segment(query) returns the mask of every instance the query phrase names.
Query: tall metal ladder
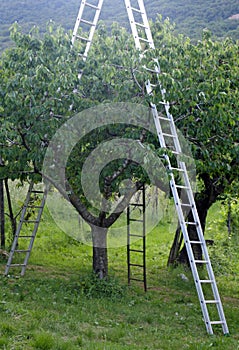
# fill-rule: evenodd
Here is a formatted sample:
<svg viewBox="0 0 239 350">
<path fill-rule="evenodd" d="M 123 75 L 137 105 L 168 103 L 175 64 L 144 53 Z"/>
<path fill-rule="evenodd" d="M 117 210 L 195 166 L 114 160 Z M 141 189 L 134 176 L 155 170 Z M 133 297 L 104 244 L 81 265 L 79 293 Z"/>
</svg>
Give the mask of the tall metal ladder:
<svg viewBox="0 0 239 350">
<path fill-rule="evenodd" d="M 78 40 L 86 45 L 82 45 L 82 52 L 78 53 L 82 56 L 83 60 L 86 60 L 93 38 L 95 32 L 96 26 L 98 22 L 104 0 L 90 0 L 91 2 L 86 1 L 82 0 L 81 3 L 78 14 L 75 24 L 72 37 L 72 45 L 74 45 L 75 41 Z"/>
<path fill-rule="evenodd" d="M 83 61 L 86 61 L 92 42 L 95 31 L 100 15 L 103 3 L 104 0 L 90 0 L 88 1 L 82 0 L 81 3 L 78 14 L 75 24 L 72 37 L 72 45 L 74 45 L 77 41 L 80 45 L 78 54 L 82 57 Z M 81 70 L 78 74 L 78 78 L 81 79 L 83 71 Z"/>
<path fill-rule="evenodd" d="M 213 325 L 221 325 L 224 334 L 228 334 L 229 332 L 215 278 L 199 218 L 185 162 L 180 160 L 180 155 L 182 155 L 182 151 L 173 118 L 169 111 L 170 107 L 169 103 L 165 98 L 165 91 L 161 85 L 160 80 L 160 68 L 157 58 L 154 61 L 154 68 L 151 67 L 146 70 L 151 72 L 153 76 L 154 84 L 148 81 L 146 87 L 148 95 L 153 95 L 155 84 L 160 87 L 161 94 L 166 116 L 162 116 L 158 113 L 156 105 L 150 102 L 150 106 L 154 120 L 160 145 L 165 150 L 169 149 L 175 156 L 177 161 L 176 167 L 172 166 L 168 152 L 165 152 L 164 157 L 170 178 L 170 185 L 174 200 L 177 213 L 184 239 L 191 268 L 203 315 L 206 328 L 209 334 L 213 334 Z M 155 49 L 143 0 L 133 1 L 137 6 L 132 7 L 132 1 L 125 0 L 127 10 L 130 23 L 136 46 L 139 50 L 145 50 L 145 45 L 152 49 Z M 203 257 L 202 260 L 197 260 L 194 255 L 193 246 L 196 244 L 200 245 Z M 190 240 L 188 228 L 193 225 L 197 233 L 197 240 Z M 216 305 L 217 319 L 211 321 L 211 314 L 209 309 L 209 305 Z M 192 221 L 186 221 L 184 216 L 185 208 L 191 209 L 192 217 Z M 199 265 L 206 265 L 207 276 L 202 278 L 199 272 Z M 211 286 L 210 291 L 206 290 L 205 286 Z"/>
<path fill-rule="evenodd" d="M 130 285 L 132 281 L 136 281 L 143 282 L 144 290 L 147 291 L 146 261 L 146 223 L 145 212 L 146 208 L 145 193 L 145 185 L 143 185 L 134 197 L 127 208 L 127 255 L 128 277 L 128 284 Z M 132 229 L 132 225 L 135 226 Z"/>
<path fill-rule="evenodd" d="M 158 113 L 157 106 L 151 102 L 150 106 L 156 129 L 160 146 L 165 150 L 164 158 L 170 179 L 170 184 L 181 229 L 186 247 L 192 273 L 199 299 L 206 328 L 209 334 L 213 334 L 213 325 L 221 325 L 224 334 L 228 334 L 229 332 L 215 278 L 208 252 L 202 229 L 197 211 L 186 165 L 180 158 L 182 151 L 173 118 L 170 112 L 170 105 L 166 98 L 166 92 L 160 82 L 160 67 L 158 59 L 154 58 L 152 67 L 143 67 L 152 74 L 152 79 L 148 80 L 146 84 L 147 95 L 152 96 L 154 93 L 154 88 L 159 87 L 161 92 L 162 102 L 166 115 L 162 116 Z M 141 51 L 143 56 L 145 50 L 150 49 L 154 50 L 155 48 L 143 0 L 124 0 L 136 47 Z M 87 44 L 82 58 L 86 59 L 93 37 L 94 33 L 103 3 L 103 0 L 99 1 L 98 5 L 94 5 L 82 0 L 72 40 L 73 44 L 76 37 Z M 82 16 L 85 5 L 96 11 L 92 21 L 83 20 Z M 84 37 L 76 34 L 82 24 L 88 24 L 91 28 L 88 36 Z M 197 244 L 201 247 L 203 258 L 202 260 L 197 260 L 194 255 L 193 246 Z M 190 240 L 188 229 L 192 225 L 196 230 L 197 236 L 197 240 Z M 192 221 L 187 221 L 184 216 L 185 209 L 191 210 L 192 216 Z M 206 266 L 207 276 L 202 278 L 199 272 L 201 264 Z M 210 305 L 215 306 L 216 315 L 216 319 L 212 321 L 211 317 Z M 173 167 L 167 150 L 175 156 L 177 165 Z M 209 296 L 205 286 L 209 286 L 210 298 Z"/>
<path fill-rule="evenodd" d="M 20 275 L 24 276 L 29 258 L 31 253 L 36 235 L 40 222 L 46 199 L 47 193 L 47 187 L 45 187 L 45 190 L 39 190 L 34 188 L 34 183 L 31 181 L 21 213 L 19 224 L 16 231 L 10 252 L 8 261 L 5 269 L 5 273 L 6 277 L 9 274 L 9 270 L 13 268 L 17 268 L 21 271 Z M 17 262 L 13 262 L 14 258 L 17 258 Z M 21 256 L 21 261 L 19 261 Z M 26 228 L 30 228 L 29 230 Z M 30 231 L 29 233 L 26 231 Z"/>
</svg>

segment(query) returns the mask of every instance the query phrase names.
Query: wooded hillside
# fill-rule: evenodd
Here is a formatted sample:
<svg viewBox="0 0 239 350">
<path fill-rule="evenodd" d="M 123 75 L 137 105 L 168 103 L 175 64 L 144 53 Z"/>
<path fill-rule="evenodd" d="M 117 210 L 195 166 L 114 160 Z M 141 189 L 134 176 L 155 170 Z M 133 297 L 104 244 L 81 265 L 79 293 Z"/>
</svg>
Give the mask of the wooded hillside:
<svg viewBox="0 0 239 350">
<path fill-rule="evenodd" d="M 230 36 L 235 39 L 239 38 L 239 19 L 229 19 L 230 17 L 239 13 L 239 7 L 238 0 L 206 0 L 202 1 L 196 0 L 171 0 L 170 2 L 166 0 L 145 0 L 145 4 L 147 11 L 149 17 L 154 19 L 157 14 L 161 14 L 164 18 L 169 17 L 171 21 L 175 23 L 177 32 L 185 34 L 195 39 L 201 38 L 202 29 L 207 28 L 212 31 L 214 35 L 219 37 Z M 10 0 L 1 0 L 0 31 L 0 52 L 10 44 L 9 39 L 9 27 L 17 20 L 24 28 L 28 29 L 35 25 L 39 26 L 44 31 L 47 21 L 52 20 L 68 29 L 72 29 L 74 24 L 80 3 L 80 0 L 53 0 L 49 1 L 45 0 Z M 128 26 L 128 22 L 124 6 L 124 1 L 114 0 L 105 0 L 102 12 L 101 19 L 105 21 L 109 24 L 115 21 L 119 21 L 123 26 Z"/>
</svg>

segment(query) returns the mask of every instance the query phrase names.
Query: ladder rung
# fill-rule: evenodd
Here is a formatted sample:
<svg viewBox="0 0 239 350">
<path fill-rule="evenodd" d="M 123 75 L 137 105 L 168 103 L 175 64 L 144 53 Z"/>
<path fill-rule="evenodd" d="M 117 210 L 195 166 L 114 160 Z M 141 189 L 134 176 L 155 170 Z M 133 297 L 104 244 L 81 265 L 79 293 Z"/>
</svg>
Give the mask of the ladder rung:
<svg viewBox="0 0 239 350">
<path fill-rule="evenodd" d="M 215 281 L 211 280 L 199 280 L 200 283 L 212 283 Z"/>
<path fill-rule="evenodd" d="M 24 264 L 11 264 L 7 266 L 11 267 L 14 267 L 27 266 Z"/>
<path fill-rule="evenodd" d="M 176 136 L 171 134 L 166 133 L 162 133 L 162 135 L 167 137 L 176 138 Z"/>
<path fill-rule="evenodd" d="M 143 14 L 140 9 L 139 9 L 132 7 L 131 6 L 131 10 L 138 13 Z"/>
<path fill-rule="evenodd" d="M 91 26 L 95 26 L 96 24 L 90 21 L 83 19 L 81 19 L 81 23 L 82 22 Z"/>
<path fill-rule="evenodd" d="M 200 241 L 193 240 L 188 242 L 191 244 L 204 244 Z"/>
<path fill-rule="evenodd" d="M 25 220 L 21 220 L 21 222 L 28 223 L 39 223 L 39 220 L 27 220 L 23 219 Z"/>
<path fill-rule="evenodd" d="M 180 185 L 175 185 L 176 188 L 186 189 L 189 190 L 190 188 L 188 186 Z"/>
<path fill-rule="evenodd" d="M 157 71 L 158 70 L 148 68 L 146 67 L 144 67 L 145 70 L 151 73 L 158 74 L 160 73 Z M 160 119 L 170 121 L 169 119 L 164 117 L 165 118 L 161 117 Z"/>
<path fill-rule="evenodd" d="M 77 39 L 78 39 L 89 42 L 92 41 L 87 38 L 80 36 L 81 35 L 76 35 Z"/>
<path fill-rule="evenodd" d="M 211 280 L 199 280 L 200 283 L 212 283 L 215 281 Z"/>
<path fill-rule="evenodd" d="M 193 209 L 193 205 L 192 205 L 188 203 L 181 203 L 181 206 L 188 207 L 192 207 Z"/>
<path fill-rule="evenodd" d="M 12 251 L 18 253 L 24 253 L 22 252 L 26 253 L 24 252 L 30 252 L 29 248 L 28 250 L 18 250 Z"/>
<path fill-rule="evenodd" d="M 172 167 L 171 166 L 169 170 L 173 170 L 181 172 L 185 172 L 185 170 L 180 168 Z"/>
<path fill-rule="evenodd" d="M 157 84 L 153 84 L 149 82 L 148 85 L 149 86 L 153 88 L 155 88 L 159 85 Z"/>
<path fill-rule="evenodd" d="M 18 238 L 32 238 L 35 236 L 25 235 L 19 235 Z"/>
<path fill-rule="evenodd" d="M 216 325 L 223 324 L 226 322 L 224 321 L 211 321 L 210 324 L 212 325 Z"/>
<path fill-rule="evenodd" d="M 144 238 L 144 236 L 135 234 L 129 234 L 129 236 L 135 237 Z"/>
<path fill-rule="evenodd" d="M 205 303 L 208 304 L 216 304 L 220 302 L 217 300 L 205 300 Z"/>
<path fill-rule="evenodd" d="M 140 40 L 144 42 L 150 43 L 151 42 L 147 39 L 140 37 L 139 36 L 139 40 Z M 152 84 L 151 85 L 152 87 Z"/>
<path fill-rule="evenodd" d="M 84 4 L 89 7 L 93 8 L 97 10 L 99 10 L 99 7 L 95 5 L 91 4 L 87 2 Z"/>
<path fill-rule="evenodd" d="M 184 223 L 188 225 L 193 225 L 197 226 L 199 224 L 195 222 L 191 222 L 187 221 Z"/>
<path fill-rule="evenodd" d="M 130 280 L 139 281 L 140 282 L 144 282 L 144 280 L 136 278 L 130 278 Z"/>
<path fill-rule="evenodd" d="M 160 116 L 158 114 L 158 118 L 162 120 L 164 120 L 170 122 L 171 120 L 169 118 Z"/>
<path fill-rule="evenodd" d="M 147 28 L 145 25 L 137 22 L 135 22 L 135 25 L 143 28 Z"/>
<path fill-rule="evenodd" d="M 132 266 L 139 267 L 143 268 L 145 266 L 141 264 L 135 264 L 131 263 L 128 265 Z"/>
<path fill-rule="evenodd" d="M 141 219 L 129 219 L 129 221 L 138 222 L 143 222 L 143 220 Z"/>
<path fill-rule="evenodd" d="M 144 251 L 135 249 L 129 249 L 129 251 L 133 252 L 144 253 Z"/>
<path fill-rule="evenodd" d="M 200 283 L 212 283 L 215 281 L 211 280 L 199 280 Z"/>
<path fill-rule="evenodd" d="M 42 206 L 29 205 L 25 207 L 30 208 L 42 209 L 44 207 Z"/>
<path fill-rule="evenodd" d="M 130 206 L 143 207 L 143 204 L 137 203 L 130 203 Z"/>
<path fill-rule="evenodd" d="M 206 260 L 194 260 L 195 263 L 205 263 L 205 264 L 210 262 Z"/>
<path fill-rule="evenodd" d="M 44 191 L 38 190 L 31 190 L 31 193 L 37 193 L 44 194 Z"/>
</svg>

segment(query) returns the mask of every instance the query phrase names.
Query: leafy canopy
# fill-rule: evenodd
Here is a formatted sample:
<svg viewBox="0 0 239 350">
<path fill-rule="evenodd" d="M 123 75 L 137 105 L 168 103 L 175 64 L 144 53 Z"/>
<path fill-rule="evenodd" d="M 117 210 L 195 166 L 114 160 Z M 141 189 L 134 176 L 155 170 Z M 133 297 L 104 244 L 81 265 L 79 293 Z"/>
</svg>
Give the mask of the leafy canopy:
<svg viewBox="0 0 239 350">
<path fill-rule="evenodd" d="M 167 98 L 171 103 L 171 111 L 179 128 L 192 145 L 193 154 L 196 161 L 198 177 L 202 182 L 202 191 L 210 184 L 220 195 L 233 181 L 238 182 L 238 109 L 238 70 L 238 46 L 231 40 L 214 41 L 208 32 L 204 32 L 202 39 L 195 45 L 187 38 L 173 35 L 172 26 L 168 20 L 162 22 L 159 17 L 152 27 L 157 49 L 155 53 L 147 52 L 143 59 L 134 48 L 133 40 L 126 30 L 114 25 L 110 36 L 101 23 L 87 62 L 83 63 L 77 52 L 77 47 L 71 48 L 69 35 L 60 28 L 49 25 L 47 32 L 42 38 L 35 28 L 28 34 L 22 34 L 20 28 L 14 25 L 11 30 L 11 35 L 15 43 L 15 47 L 5 51 L 1 58 L 0 85 L 1 108 L 0 112 L 1 126 L 0 138 L 2 159 L 5 165 L 1 167 L 1 178 L 22 179 L 40 172 L 45 152 L 49 141 L 59 127 L 74 114 L 103 102 L 129 101 L 147 104 L 144 83 L 150 75 L 141 67 L 153 65 L 152 55 L 158 55 L 162 71 L 160 78 L 167 91 Z M 88 154 L 104 140 L 110 139 L 115 135 L 138 139 L 142 139 L 142 129 L 113 125 L 106 128 L 94 130 L 74 149 L 67 168 L 69 180 L 77 196 L 84 202 L 78 180 L 81 175 L 81 168 Z M 111 183 L 111 194 L 118 193 L 120 180 L 125 179 L 127 171 L 132 170 L 137 181 L 147 181 L 147 176 L 131 162 L 119 174 L 115 181 Z M 122 158 L 104 169 L 101 179 L 103 192 L 105 178 L 120 170 L 126 159 Z M 141 141 L 150 143 L 152 148 L 157 149 L 157 142 L 152 135 L 146 135 Z M 161 94 L 156 90 L 153 101 L 161 106 Z M 84 74 L 79 84 L 78 71 L 84 67 Z"/>
</svg>

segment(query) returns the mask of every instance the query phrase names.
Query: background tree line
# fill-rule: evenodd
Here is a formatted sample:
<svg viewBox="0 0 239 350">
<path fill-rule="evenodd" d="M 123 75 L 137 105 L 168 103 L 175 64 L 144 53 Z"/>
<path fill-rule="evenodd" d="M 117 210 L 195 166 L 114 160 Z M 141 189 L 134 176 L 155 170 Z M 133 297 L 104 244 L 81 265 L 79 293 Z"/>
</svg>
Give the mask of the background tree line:
<svg viewBox="0 0 239 350">
<path fill-rule="evenodd" d="M 167 0 L 145 0 L 145 4 L 149 18 L 155 20 L 157 14 L 161 14 L 164 19 L 169 17 L 170 21 L 175 23 L 175 31 L 189 36 L 193 39 L 199 39 L 203 29 L 207 28 L 217 37 L 231 36 L 234 40 L 239 38 L 239 21 L 228 19 L 233 15 L 239 13 L 238 0 L 228 0 L 230 1 L 218 0 L 214 1 L 210 0 L 201 1 L 179 0 L 165 1 Z M 54 0 L 50 1 L 42 0 L 37 1 L 31 0 L 27 0 L 23 1 L 15 0 L 10 1 L 6 0 L 2 0 L 1 5 L 0 28 L 0 51 L 10 45 L 9 34 L 9 28 L 16 20 L 25 30 L 29 30 L 33 25 L 39 26 L 43 32 L 46 30 L 46 23 L 51 20 L 61 25 L 68 30 L 73 28 L 80 3 L 80 0 L 71 0 L 67 1 L 61 0 Z M 114 0 L 105 0 L 101 18 L 109 27 L 114 20 L 122 25 L 128 27 L 128 23 L 124 6 L 124 1 Z"/>
</svg>

